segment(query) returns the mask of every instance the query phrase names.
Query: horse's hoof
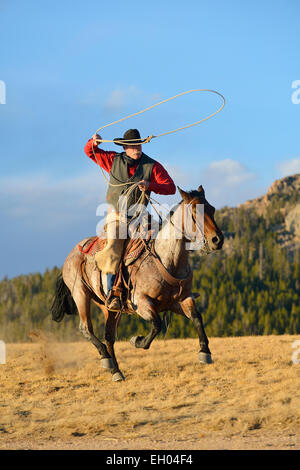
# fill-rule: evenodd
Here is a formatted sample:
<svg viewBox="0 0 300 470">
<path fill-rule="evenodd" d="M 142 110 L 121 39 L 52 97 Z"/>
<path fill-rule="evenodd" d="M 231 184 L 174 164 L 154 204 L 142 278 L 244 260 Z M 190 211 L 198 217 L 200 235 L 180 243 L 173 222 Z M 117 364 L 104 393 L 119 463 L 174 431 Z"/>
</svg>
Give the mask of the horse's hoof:
<svg viewBox="0 0 300 470">
<path fill-rule="evenodd" d="M 100 361 L 102 367 L 106 369 L 112 369 L 114 368 L 114 364 L 111 358 L 102 358 Z"/>
<path fill-rule="evenodd" d="M 138 337 L 136 336 L 132 337 L 130 340 L 130 344 L 134 346 L 136 346 L 136 342 Z"/>
<path fill-rule="evenodd" d="M 199 359 L 200 363 L 205 364 L 212 364 L 213 362 L 212 358 L 210 353 L 200 352 L 199 353 Z"/>
<path fill-rule="evenodd" d="M 115 372 L 112 377 L 112 380 L 115 382 L 124 381 L 125 379 L 124 375 L 120 372 Z"/>
</svg>

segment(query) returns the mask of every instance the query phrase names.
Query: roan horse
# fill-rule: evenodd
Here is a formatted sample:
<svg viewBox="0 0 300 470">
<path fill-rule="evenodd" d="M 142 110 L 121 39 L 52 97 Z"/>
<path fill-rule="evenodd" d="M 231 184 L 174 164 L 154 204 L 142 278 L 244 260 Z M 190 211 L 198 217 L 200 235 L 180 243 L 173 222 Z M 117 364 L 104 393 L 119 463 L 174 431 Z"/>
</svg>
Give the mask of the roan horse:
<svg viewBox="0 0 300 470">
<path fill-rule="evenodd" d="M 201 313 L 196 309 L 195 298 L 191 290 L 192 284 L 192 271 L 188 261 L 189 251 L 186 243 L 195 240 L 196 212 L 199 203 L 204 209 L 203 226 L 202 233 L 203 251 L 208 253 L 222 248 L 224 239 L 223 235 L 215 223 L 214 216 L 215 209 L 207 202 L 202 185 L 197 190 L 185 192 L 178 187 L 182 200 L 173 210 L 159 232 L 156 238 L 150 242 L 151 248 L 146 249 L 138 259 L 125 269 L 129 290 L 130 308 L 125 309 L 126 313 L 135 313 L 151 323 L 151 331 L 145 336 L 139 336 L 131 338 L 130 343 L 137 348 L 148 349 L 162 327 L 160 312 L 170 311 L 183 315 L 192 320 L 199 336 L 200 349 L 199 356 L 200 363 L 212 363 L 208 340 L 204 329 Z M 82 254 L 76 245 L 67 257 L 62 269 L 62 275 L 57 279 L 55 298 L 52 307 L 52 318 L 56 321 L 61 321 L 65 313 L 70 314 L 79 313 L 80 320 L 79 329 L 83 336 L 93 343 L 101 356 L 101 363 L 103 367 L 111 370 L 113 381 L 125 380 L 120 370 L 114 352 L 114 345 L 119 316 L 114 312 L 108 311 L 99 296 L 99 272 L 95 266 L 94 256 Z M 90 313 L 90 304 L 91 300 L 99 306 L 105 316 L 105 341 L 101 342 L 94 333 Z M 183 229 L 183 223 L 178 226 L 174 222 L 179 213 L 183 214 L 188 209 L 191 213 L 193 229 Z M 79 269 L 85 256 L 85 280 Z M 85 243 L 86 239 L 80 242 L 81 245 Z M 182 216 L 177 220 L 184 220 Z"/>
</svg>

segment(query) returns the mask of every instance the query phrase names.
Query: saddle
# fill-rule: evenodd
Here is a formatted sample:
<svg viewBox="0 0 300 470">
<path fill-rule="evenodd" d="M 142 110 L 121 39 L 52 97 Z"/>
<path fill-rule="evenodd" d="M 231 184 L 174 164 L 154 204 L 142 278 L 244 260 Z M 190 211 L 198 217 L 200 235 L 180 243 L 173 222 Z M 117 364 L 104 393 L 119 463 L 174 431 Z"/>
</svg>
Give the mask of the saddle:
<svg viewBox="0 0 300 470">
<path fill-rule="evenodd" d="M 114 295 L 120 297 L 123 306 L 129 314 L 134 312 L 130 299 L 130 287 L 127 283 L 123 271 L 124 266 L 128 266 L 138 259 L 146 249 L 153 234 L 153 230 L 149 229 L 141 233 L 141 237 L 128 239 L 125 241 L 123 253 L 116 276 L 113 288 Z M 104 233 L 101 233 L 99 237 L 95 236 L 88 239 L 83 246 L 78 245 L 78 250 L 86 256 L 81 265 L 81 274 L 84 282 L 91 291 L 93 291 L 89 285 L 88 279 L 85 268 L 87 257 L 92 257 L 103 250 L 107 244 L 107 240 Z M 105 303 L 107 297 L 103 289 L 102 278 L 102 273 L 99 271 L 99 276 L 100 274 L 97 296 Z"/>
<path fill-rule="evenodd" d="M 145 232 L 141 233 L 141 237 L 128 239 L 125 243 L 123 254 L 119 266 L 113 288 L 114 295 L 119 296 L 122 304 L 122 311 L 127 311 L 127 313 L 132 313 L 135 311 L 130 299 L 130 290 L 131 292 L 130 281 L 124 276 L 123 267 L 129 265 L 139 258 L 147 249 L 152 256 L 154 261 L 164 280 L 167 284 L 175 290 L 173 297 L 174 300 L 183 300 L 185 293 L 186 285 L 193 280 L 193 272 L 190 267 L 186 278 L 177 278 L 170 274 L 160 261 L 155 251 L 154 244 L 150 242 L 154 231 L 149 229 Z M 92 237 L 87 240 L 83 246 L 78 245 L 79 251 L 85 255 L 92 256 L 104 249 L 107 243 L 106 238 L 101 235 L 100 237 Z M 81 272 L 83 280 L 89 289 L 93 292 L 89 285 L 87 276 L 85 271 L 85 267 L 87 256 L 81 263 Z M 100 283 L 97 296 L 105 303 L 107 297 L 103 290 L 101 275 L 100 272 Z M 125 293 L 123 287 L 123 286 L 125 286 Z"/>
<path fill-rule="evenodd" d="M 149 230 L 146 235 L 144 239 L 140 237 L 138 238 L 128 239 L 125 244 L 122 260 L 125 266 L 129 265 L 139 258 L 139 257 L 145 248 L 145 244 L 147 244 L 151 238 L 152 234 L 152 230 Z M 107 240 L 101 233 L 100 237 L 91 237 L 85 242 L 83 246 L 79 245 L 78 246 L 79 251 L 84 254 L 90 256 L 95 256 L 95 254 L 103 250 L 107 244 Z"/>
</svg>

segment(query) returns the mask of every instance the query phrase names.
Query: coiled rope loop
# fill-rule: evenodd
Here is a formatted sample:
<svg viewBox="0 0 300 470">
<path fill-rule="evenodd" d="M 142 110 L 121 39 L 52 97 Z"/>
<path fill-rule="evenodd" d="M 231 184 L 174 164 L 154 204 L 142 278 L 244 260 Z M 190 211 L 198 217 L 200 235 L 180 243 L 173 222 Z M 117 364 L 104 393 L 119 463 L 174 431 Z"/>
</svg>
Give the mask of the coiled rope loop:
<svg viewBox="0 0 300 470">
<path fill-rule="evenodd" d="M 159 102 L 149 107 L 120 119 L 109 124 L 103 126 L 96 130 L 95 135 L 101 130 L 130 118 L 136 116 L 156 107 L 162 104 L 177 98 L 184 95 L 195 92 L 208 92 L 213 93 L 221 97 L 223 101 L 221 106 L 218 110 L 206 117 L 198 121 L 188 125 L 157 135 L 150 135 L 145 139 L 144 143 L 148 143 L 154 138 L 160 137 L 180 131 L 199 124 L 209 119 L 217 114 L 222 110 L 225 105 L 225 100 L 224 96 L 220 93 L 214 90 L 206 89 L 196 89 L 183 92 L 165 100 Z M 112 184 L 106 176 L 102 168 L 100 167 L 103 175 L 106 181 L 112 186 L 123 186 L 128 185 L 135 184 L 131 182 L 116 184 Z M 97 143 L 108 142 L 126 144 L 126 140 L 120 141 L 108 140 L 100 139 L 96 141 Z M 130 145 L 140 145 L 140 143 L 133 143 L 134 140 L 141 140 L 139 139 L 130 139 Z M 96 161 L 97 161 L 93 145 L 92 150 Z"/>
<path fill-rule="evenodd" d="M 99 128 L 95 133 L 96 134 L 101 130 L 105 128 L 113 125 L 135 116 L 141 114 L 162 104 L 177 98 L 184 95 L 195 92 L 208 92 L 216 94 L 222 98 L 223 102 L 221 106 L 217 111 L 202 119 L 198 121 L 188 125 L 157 135 L 151 135 L 147 137 L 144 143 L 148 143 L 154 138 L 162 137 L 163 136 L 174 133 L 179 131 L 199 124 L 209 119 L 217 114 L 222 110 L 225 105 L 225 100 L 224 96 L 220 93 L 214 90 L 206 89 L 194 89 L 196 90 L 191 90 L 183 92 L 165 100 L 159 102 L 149 107 L 113 122 L 105 125 Z M 98 143 L 105 142 L 110 142 L 122 144 L 126 144 L 126 141 L 120 141 L 106 140 L 102 139 L 98 141 Z M 131 145 L 139 145 L 139 143 L 133 143 L 134 140 L 141 140 L 139 139 L 131 139 L 130 142 Z"/>
</svg>

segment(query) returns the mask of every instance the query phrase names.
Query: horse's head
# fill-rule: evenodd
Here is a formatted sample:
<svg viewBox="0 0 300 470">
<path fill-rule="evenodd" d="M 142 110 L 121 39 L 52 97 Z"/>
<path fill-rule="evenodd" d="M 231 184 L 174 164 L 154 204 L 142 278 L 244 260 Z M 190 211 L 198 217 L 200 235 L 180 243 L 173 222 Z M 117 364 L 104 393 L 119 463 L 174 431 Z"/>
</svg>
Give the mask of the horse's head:
<svg viewBox="0 0 300 470">
<path fill-rule="evenodd" d="M 209 204 L 205 197 L 205 193 L 203 187 L 199 186 L 198 190 L 194 190 L 186 192 L 177 187 L 183 200 L 182 202 L 186 208 L 190 209 L 190 212 L 192 216 L 193 226 L 198 226 L 197 219 L 199 213 L 197 209 L 199 205 L 204 209 L 203 214 L 203 220 L 201 232 L 202 233 L 204 245 L 207 252 L 221 249 L 223 245 L 224 239 L 223 233 L 221 231 L 218 227 L 214 219 L 215 208 Z M 187 237 L 191 239 L 194 237 L 191 232 L 191 237 Z"/>
</svg>

